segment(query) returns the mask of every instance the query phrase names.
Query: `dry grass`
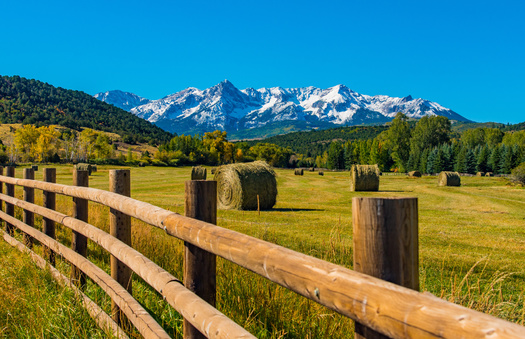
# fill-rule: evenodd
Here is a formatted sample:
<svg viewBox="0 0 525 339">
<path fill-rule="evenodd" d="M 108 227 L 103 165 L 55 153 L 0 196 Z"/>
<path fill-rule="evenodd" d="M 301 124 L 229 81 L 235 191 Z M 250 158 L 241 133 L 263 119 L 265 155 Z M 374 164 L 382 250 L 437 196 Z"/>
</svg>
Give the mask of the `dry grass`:
<svg viewBox="0 0 525 339">
<path fill-rule="evenodd" d="M 352 231 L 351 198 L 358 196 L 385 197 L 419 197 L 420 271 L 421 290 L 474 309 L 522 324 L 525 318 L 523 303 L 525 269 L 522 264 L 525 260 L 525 235 L 523 231 L 525 199 L 524 189 L 507 186 L 504 178 L 462 177 L 462 187 L 437 187 L 435 177 L 423 177 L 414 181 L 405 176 L 382 176 L 380 192 L 350 192 L 348 186 L 349 172 L 325 172 L 326 179 L 307 171 L 303 176 L 289 176 L 290 171 L 277 170 L 279 196 L 274 208 L 264 212 L 230 210 L 217 212 L 219 225 L 351 268 L 352 264 Z M 276 285 L 223 259 L 218 259 L 218 308 L 259 338 L 353 338 L 353 326 L 351 321 Z M 150 168 L 131 168 L 132 197 L 180 213 L 184 212 L 184 181 L 190 177 L 191 168 Z M 169 237 L 160 230 L 133 220 L 133 246 L 176 276 L 181 278 L 183 245 L 179 240 Z M 181 318 L 150 289 L 137 278 L 134 289 L 134 296 L 157 316 L 158 321 L 174 336 L 180 336 Z M 90 204 L 90 222 L 103 229 L 108 229 L 108 208 Z M 108 189 L 108 166 L 102 167 L 90 177 L 90 187 Z M 90 259 L 107 269 L 109 261 L 107 254 L 93 244 L 89 244 Z M 58 167 L 57 182 L 68 184 L 72 182 L 72 167 Z M 109 300 L 93 286 L 88 293 L 108 308 Z M 70 198 L 60 197 L 58 201 L 59 210 L 70 214 Z M 70 231 L 61 229 L 57 236 L 65 242 L 69 243 Z M 13 326 L 0 323 L 0 328 Z M 36 179 L 42 179 L 40 170 Z M 37 200 L 42 198 L 37 191 Z"/>
</svg>

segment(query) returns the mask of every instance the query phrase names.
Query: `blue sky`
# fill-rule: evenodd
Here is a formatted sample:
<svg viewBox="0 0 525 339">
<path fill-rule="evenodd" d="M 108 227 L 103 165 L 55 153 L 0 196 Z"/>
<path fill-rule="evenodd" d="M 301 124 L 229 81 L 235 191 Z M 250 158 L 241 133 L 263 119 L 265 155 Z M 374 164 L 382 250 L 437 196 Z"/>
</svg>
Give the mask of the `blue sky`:
<svg viewBox="0 0 525 339">
<path fill-rule="evenodd" d="M 2 33 L 0 45 L 0 74 L 33 78 L 61 87 L 84 91 L 91 94 L 114 89 L 132 92 L 150 99 L 157 99 L 191 86 L 204 89 L 227 79 L 240 89 L 281 86 L 286 87 L 316 86 L 322 88 L 343 84 L 362 94 L 419 97 L 435 101 L 472 120 L 516 123 L 525 121 L 525 1 L 447 1 L 240 1 L 4 1 L 0 6 Z"/>
</svg>

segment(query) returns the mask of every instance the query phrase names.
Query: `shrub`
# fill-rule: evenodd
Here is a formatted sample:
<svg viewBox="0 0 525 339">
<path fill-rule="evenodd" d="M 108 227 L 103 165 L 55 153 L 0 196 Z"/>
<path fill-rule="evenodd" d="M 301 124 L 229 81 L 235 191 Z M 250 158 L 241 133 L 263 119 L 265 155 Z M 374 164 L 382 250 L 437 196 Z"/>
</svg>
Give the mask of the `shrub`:
<svg viewBox="0 0 525 339">
<path fill-rule="evenodd" d="M 516 183 L 523 185 L 525 185 L 525 162 L 519 165 L 511 171 L 511 180 Z"/>
</svg>

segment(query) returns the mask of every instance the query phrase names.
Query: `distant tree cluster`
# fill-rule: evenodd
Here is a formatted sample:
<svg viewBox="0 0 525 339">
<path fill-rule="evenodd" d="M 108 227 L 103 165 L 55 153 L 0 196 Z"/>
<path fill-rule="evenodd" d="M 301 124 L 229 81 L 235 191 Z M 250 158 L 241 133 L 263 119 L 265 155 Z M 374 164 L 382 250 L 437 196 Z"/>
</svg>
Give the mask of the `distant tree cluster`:
<svg viewBox="0 0 525 339">
<path fill-rule="evenodd" d="M 239 162 L 248 162 L 256 160 L 264 160 L 274 167 L 285 167 L 290 166 L 289 162 L 293 155 L 292 149 L 280 147 L 276 145 L 268 143 L 259 143 L 250 147 L 247 142 L 232 143 L 227 140 L 227 132 L 218 130 L 213 132 L 207 132 L 203 135 L 188 136 L 184 135 L 174 137 L 167 143 L 160 146 L 158 152 L 155 153 L 152 163 L 155 165 L 169 165 L 173 166 L 201 164 L 210 165 L 218 165 Z"/>
<path fill-rule="evenodd" d="M 525 131 L 504 132 L 497 128 L 478 128 L 464 131 L 459 138 L 452 138 L 451 125 L 447 118 L 439 116 L 426 116 L 419 120 L 412 129 L 405 114 L 398 113 L 388 129 L 373 139 L 331 143 L 329 149 L 321 156 L 317 156 L 315 162 L 317 166 L 336 169 L 349 169 L 352 164 L 378 164 L 382 171 L 397 171 L 404 172 L 414 170 L 418 170 L 424 173 L 437 173 L 443 170 L 474 174 L 479 171 L 497 174 L 509 174 L 513 168 L 525 161 Z"/>
</svg>

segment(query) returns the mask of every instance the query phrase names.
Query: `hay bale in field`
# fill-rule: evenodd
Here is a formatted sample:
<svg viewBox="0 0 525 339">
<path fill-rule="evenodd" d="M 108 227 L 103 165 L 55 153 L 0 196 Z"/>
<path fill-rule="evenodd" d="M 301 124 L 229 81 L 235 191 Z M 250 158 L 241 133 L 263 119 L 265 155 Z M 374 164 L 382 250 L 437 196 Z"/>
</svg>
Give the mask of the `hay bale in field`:
<svg viewBox="0 0 525 339">
<path fill-rule="evenodd" d="M 85 163 L 79 163 L 75 165 L 75 169 L 79 170 L 88 171 L 88 175 L 91 175 L 92 171 L 92 165 Z"/>
<path fill-rule="evenodd" d="M 481 177 L 485 176 L 485 173 L 483 172 L 477 172 L 476 176 Z"/>
<path fill-rule="evenodd" d="M 417 171 L 410 171 L 412 172 L 408 172 L 409 177 L 415 178 L 416 177 L 421 177 L 421 175 L 422 177 L 421 172 Z"/>
<path fill-rule="evenodd" d="M 438 176 L 438 185 L 441 186 L 459 186 L 461 185 L 461 181 L 459 173 L 457 172 L 442 171 Z"/>
<path fill-rule="evenodd" d="M 299 175 L 302 176 L 303 174 L 303 169 L 298 168 L 296 169 L 295 169 L 294 173 L 295 175 Z"/>
<path fill-rule="evenodd" d="M 484 175 L 487 177 L 493 177 L 494 176 L 493 172 L 488 172 Z"/>
<path fill-rule="evenodd" d="M 38 165 L 32 165 L 31 167 L 34 171 L 38 171 Z"/>
<path fill-rule="evenodd" d="M 200 166 L 194 166 L 193 168 L 192 166 L 191 179 L 192 180 L 206 180 L 207 174 L 207 169 Z"/>
<path fill-rule="evenodd" d="M 314 172 L 315 170 L 314 166 L 313 168 L 312 166 L 309 170 L 310 172 Z"/>
<path fill-rule="evenodd" d="M 320 176 L 324 176 L 324 172 L 323 171 L 319 171 L 318 173 Z"/>
<path fill-rule="evenodd" d="M 98 168 L 97 170 L 97 165 L 91 165 L 92 172 L 97 172 Z"/>
<path fill-rule="evenodd" d="M 276 175 L 272 168 L 264 161 L 258 161 L 251 163 L 243 163 L 227 165 L 218 167 L 213 178 L 217 181 L 218 203 L 218 208 L 223 209 L 257 210 L 258 206 L 258 201 L 257 196 L 259 196 L 259 205 L 261 210 L 271 209 L 276 204 L 277 190 L 277 186 Z"/>
<path fill-rule="evenodd" d="M 350 191 L 378 191 L 379 185 L 379 179 L 380 173 L 378 165 L 352 165 L 350 172 Z"/>
<path fill-rule="evenodd" d="M 216 168 L 211 168 L 211 174 L 214 175 L 216 171 Z"/>
</svg>

